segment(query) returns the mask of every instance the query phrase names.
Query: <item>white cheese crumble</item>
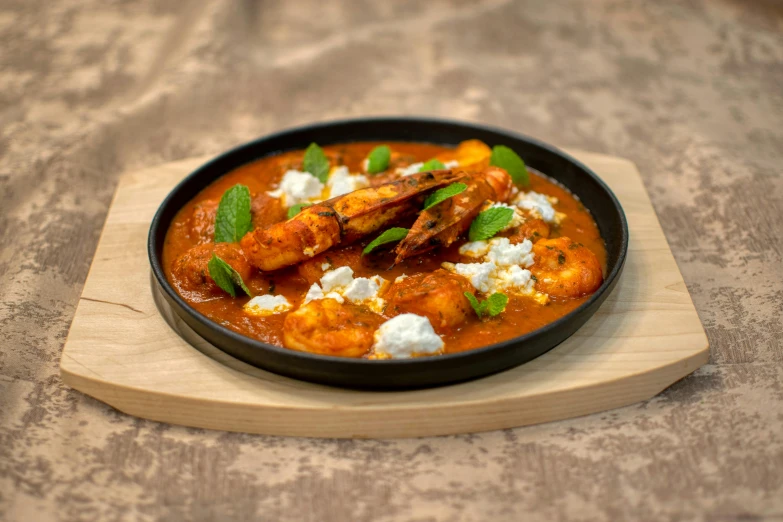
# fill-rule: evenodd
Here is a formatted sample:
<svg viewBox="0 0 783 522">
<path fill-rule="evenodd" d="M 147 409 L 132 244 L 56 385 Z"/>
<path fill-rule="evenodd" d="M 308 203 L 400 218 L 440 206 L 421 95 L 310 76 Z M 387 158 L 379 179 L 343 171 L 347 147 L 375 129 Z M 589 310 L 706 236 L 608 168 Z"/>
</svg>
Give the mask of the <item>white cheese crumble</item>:
<svg viewBox="0 0 783 522">
<path fill-rule="evenodd" d="M 340 166 L 332 169 L 326 185 L 330 188 L 329 198 L 333 198 L 342 195 L 364 188 L 369 187 L 370 183 L 367 177 L 359 174 L 355 175 L 350 174 L 348 168 L 344 166 Z"/>
<path fill-rule="evenodd" d="M 494 238 L 488 241 L 479 241 L 463 245 L 460 249 L 460 254 L 480 259 L 484 262 L 470 263 L 443 263 L 443 267 L 450 271 L 466 277 L 476 290 L 485 294 L 490 294 L 496 292 L 513 293 L 531 296 L 543 304 L 548 301 L 548 296 L 535 291 L 534 287 L 535 281 L 528 269 L 534 262 L 534 256 L 532 250 L 532 243 L 528 240 L 515 244 L 511 244 L 508 238 Z"/>
<path fill-rule="evenodd" d="M 503 237 L 501 238 L 494 238 L 489 241 L 489 250 L 486 256 L 487 261 L 490 261 L 501 267 L 515 265 L 521 265 L 525 267 L 531 266 L 534 262 L 534 257 L 532 251 L 532 243 L 526 239 L 522 243 L 512 244 L 508 238 Z"/>
<path fill-rule="evenodd" d="M 396 174 L 403 176 L 408 176 L 416 174 L 420 171 L 418 170 L 425 164 L 422 162 L 418 162 L 410 165 L 406 167 L 400 167 L 396 169 Z"/>
<path fill-rule="evenodd" d="M 464 256 L 473 257 L 481 257 L 485 255 L 489 252 L 489 243 L 483 239 L 479 241 L 464 243 L 459 249 L 459 253 Z"/>
<path fill-rule="evenodd" d="M 304 299 L 303 304 L 306 304 L 313 300 L 324 299 L 325 295 L 322 288 L 317 283 L 313 283 L 306 294 Z"/>
<path fill-rule="evenodd" d="M 444 342 L 435 332 L 428 318 L 409 313 L 394 317 L 382 324 L 374 334 L 373 354 L 381 358 L 409 358 L 415 355 L 427 355 L 439 353 L 443 348 Z"/>
<path fill-rule="evenodd" d="M 364 172 L 368 172 L 369 166 L 369 158 L 365 158 L 362 162 L 361 165 L 362 171 Z"/>
<path fill-rule="evenodd" d="M 563 215 L 555 211 L 552 205 L 557 202 L 557 198 L 552 198 L 540 193 L 532 192 L 521 192 L 514 201 L 514 204 L 521 209 L 529 210 L 530 212 L 548 223 L 557 223 L 561 220 Z"/>
<path fill-rule="evenodd" d="M 337 287 L 344 287 L 351 283 L 353 279 L 353 270 L 349 267 L 340 267 L 333 270 L 326 272 L 322 277 L 320 281 L 322 287 L 325 292 L 328 292 Z"/>
<path fill-rule="evenodd" d="M 314 176 L 308 173 L 295 170 L 289 170 L 285 172 L 277 190 L 267 192 L 271 197 L 281 198 L 285 206 L 290 207 L 299 203 L 309 202 L 321 196 L 325 186 Z"/>
<path fill-rule="evenodd" d="M 267 316 L 286 311 L 292 308 L 292 306 L 284 296 L 278 295 L 261 295 L 253 298 L 247 303 L 245 304 L 243 308 L 246 313 L 257 316 Z"/>
<path fill-rule="evenodd" d="M 408 277 L 406 273 L 405 275 L 404 273 L 402 274 L 396 278 L 395 279 L 394 283 L 398 283 L 400 282 Z"/>
<path fill-rule="evenodd" d="M 455 160 L 451 160 L 451 161 L 444 162 L 444 166 L 448 169 L 456 168 L 460 166 L 459 161 Z"/>
<path fill-rule="evenodd" d="M 325 271 L 329 269 L 331 265 L 327 262 L 325 262 L 321 264 L 321 267 L 322 271 Z"/>
<path fill-rule="evenodd" d="M 385 306 L 385 301 L 379 296 L 390 282 L 377 275 L 367 278 L 353 278 L 353 270 L 349 267 L 339 267 L 324 274 L 320 280 L 321 284 L 313 283 L 305 296 L 303 304 L 319 299 L 331 298 L 341 303 L 347 300 L 355 304 L 363 304 L 379 314 Z"/>
</svg>

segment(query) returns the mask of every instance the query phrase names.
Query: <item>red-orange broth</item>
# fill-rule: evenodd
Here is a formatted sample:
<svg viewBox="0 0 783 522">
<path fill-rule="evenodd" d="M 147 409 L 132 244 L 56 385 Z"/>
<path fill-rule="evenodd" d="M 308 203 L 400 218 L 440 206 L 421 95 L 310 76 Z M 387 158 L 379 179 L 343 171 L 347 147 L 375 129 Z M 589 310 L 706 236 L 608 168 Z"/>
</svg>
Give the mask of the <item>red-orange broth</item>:
<svg viewBox="0 0 783 522">
<path fill-rule="evenodd" d="M 498 316 L 481 320 L 474 316 L 458 327 L 442 335 L 445 353 L 459 352 L 489 345 L 525 334 L 554 321 L 572 311 L 588 298 L 554 299 L 544 306 L 530 297 L 511 295 L 505 311 Z M 196 205 L 206 200 L 218 200 L 227 189 L 238 183 L 246 185 L 252 194 L 274 190 L 287 168 L 301 168 L 303 151 L 292 151 L 264 158 L 230 172 L 209 185 L 177 213 L 166 235 L 163 253 L 163 264 L 167 279 L 173 283 L 172 266 L 175 259 L 198 243 L 190 231 L 190 219 Z M 200 313 L 220 324 L 248 337 L 283 347 L 283 323 L 288 312 L 262 317 L 247 315 L 242 308 L 249 298 L 241 294 L 234 299 L 225 293 L 201 300 L 180 291 L 183 298 Z M 560 225 L 552 228 L 550 237 L 566 236 L 584 245 L 596 255 L 605 274 L 606 270 L 606 249 L 596 224 L 588 210 L 565 188 L 546 176 L 530 169 L 530 186 L 526 188 L 559 199 L 554 209 L 568 216 Z M 457 249 L 465 240 L 460 240 L 450 247 L 434 250 L 391 267 L 394 256 L 389 253 L 367 256 L 348 265 L 353 269 L 356 277 L 369 277 L 377 274 L 390 281 L 403 274 L 412 275 L 437 269 L 446 261 L 455 263 L 463 261 Z M 246 283 L 254 295 L 272 293 L 285 296 L 295 309 L 301 303 L 310 284 L 299 275 L 296 266 L 269 273 L 255 271 Z M 380 143 L 363 142 L 322 147 L 333 164 L 343 164 L 353 172 L 362 172 L 361 165 L 371 150 Z M 403 164 L 425 161 L 438 155 L 447 156 L 451 149 L 431 144 L 393 142 L 388 144 Z M 326 253 L 336 260 L 350 256 L 340 255 L 354 251 L 361 251 L 377 234 L 349 245 L 336 247 Z"/>
</svg>

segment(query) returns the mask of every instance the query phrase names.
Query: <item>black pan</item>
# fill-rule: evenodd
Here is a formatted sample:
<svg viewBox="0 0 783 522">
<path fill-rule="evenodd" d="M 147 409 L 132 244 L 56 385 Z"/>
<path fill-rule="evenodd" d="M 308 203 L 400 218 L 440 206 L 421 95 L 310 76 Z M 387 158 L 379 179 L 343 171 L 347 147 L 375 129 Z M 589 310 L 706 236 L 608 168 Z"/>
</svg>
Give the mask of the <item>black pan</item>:
<svg viewBox="0 0 783 522">
<path fill-rule="evenodd" d="M 437 386 L 486 376 L 527 362 L 543 354 L 568 338 L 592 316 L 614 287 L 622 270 L 626 256 L 629 236 L 625 215 L 615 195 L 593 171 L 562 151 L 528 137 L 505 130 L 461 122 L 415 118 L 369 118 L 315 124 L 276 133 L 240 146 L 221 155 L 194 171 L 175 187 L 162 203 L 152 221 L 148 241 L 149 258 L 155 278 L 172 309 L 198 334 L 228 354 L 257 367 L 294 378 L 336 386 L 371 389 L 398 389 Z M 322 145 L 359 141 L 407 141 L 454 145 L 466 139 L 478 139 L 490 145 L 505 145 L 515 150 L 528 165 L 556 179 L 577 195 L 594 216 L 607 247 L 607 276 L 602 286 L 585 302 L 569 314 L 533 332 L 489 346 L 460 353 L 400 360 L 364 360 L 317 355 L 290 350 L 251 339 L 219 325 L 196 311 L 183 300 L 165 278 L 161 263 L 165 234 L 176 212 L 212 181 L 241 166 L 271 154 L 307 147 L 312 141 Z"/>
</svg>

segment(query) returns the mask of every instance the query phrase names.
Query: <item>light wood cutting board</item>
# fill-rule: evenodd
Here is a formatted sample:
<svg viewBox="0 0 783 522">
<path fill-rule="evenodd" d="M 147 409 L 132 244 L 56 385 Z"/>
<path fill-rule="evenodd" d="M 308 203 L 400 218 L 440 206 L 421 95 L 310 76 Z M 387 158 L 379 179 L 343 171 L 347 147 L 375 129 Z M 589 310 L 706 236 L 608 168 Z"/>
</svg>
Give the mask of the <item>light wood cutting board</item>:
<svg viewBox="0 0 783 522">
<path fill-rule="evenodd" d="M 635 166 L 627 160 L 571 150 L 572 154 L 595 170 L 615 192 L 627 213 L 631 237 L 626 267 L 615 290 L 598 311 L 574 336 L 543 356 L 527 364 L 490 377 L 456 385 L 418 391 L 380 392 L 346 390 L 298 381 L 260 370 L 230 357 L 197 336 L 172 313 L 154 287 L 147 258 L 146 241 L 149 224 L 159 204 L 176 183 L 209 158 L 196 158 L 163 165 L 125 175 L 118 186 L 61 358 L 61 376 L 67 384 L 128 414 L 155 420 L 196 427 L 269 434 L 316 437 L 367 438 L 410 437 L 486 431 L 562 419 L 615 408 L 648 399 L 708 361 L 708 341 Z"/>
</svg>

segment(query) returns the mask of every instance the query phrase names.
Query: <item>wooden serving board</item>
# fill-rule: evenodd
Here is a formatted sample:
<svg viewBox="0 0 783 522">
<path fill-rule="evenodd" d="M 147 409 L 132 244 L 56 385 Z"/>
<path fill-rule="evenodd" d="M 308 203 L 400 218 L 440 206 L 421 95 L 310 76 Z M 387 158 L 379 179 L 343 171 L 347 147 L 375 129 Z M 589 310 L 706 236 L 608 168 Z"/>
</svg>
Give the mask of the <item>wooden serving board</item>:
<svg viewBox="0 0 783 522">
<path fill-rule="evenodd" d="M 156 208 L 176 183 L 209 158 L 197 158 L 158 166 L 124 176 L 117 189 L 61 358 L 61 376 L 67 384 L 131 415 L 188 426 L 279 435 L 354 438 L 413 437 L 494 430 L 573 417 L 627 405 L 651 397 L 708 361 L 708 341 L 635 166 L 620 158 L 574 151 L 573 155 L 592 167 L 613 188 L 627 214 L 631 237 L 626 267 L 616 288 L 596 314 L 574 336 L 538 359 L 500 374 L 457 385 L 416 391 L 382 392 L 346 390 L 299 381 L 260 370 L 232 358 L 197 336 L 170 311 L 153 283 L 146 250 L 147 231 Z"/>
</svg>

